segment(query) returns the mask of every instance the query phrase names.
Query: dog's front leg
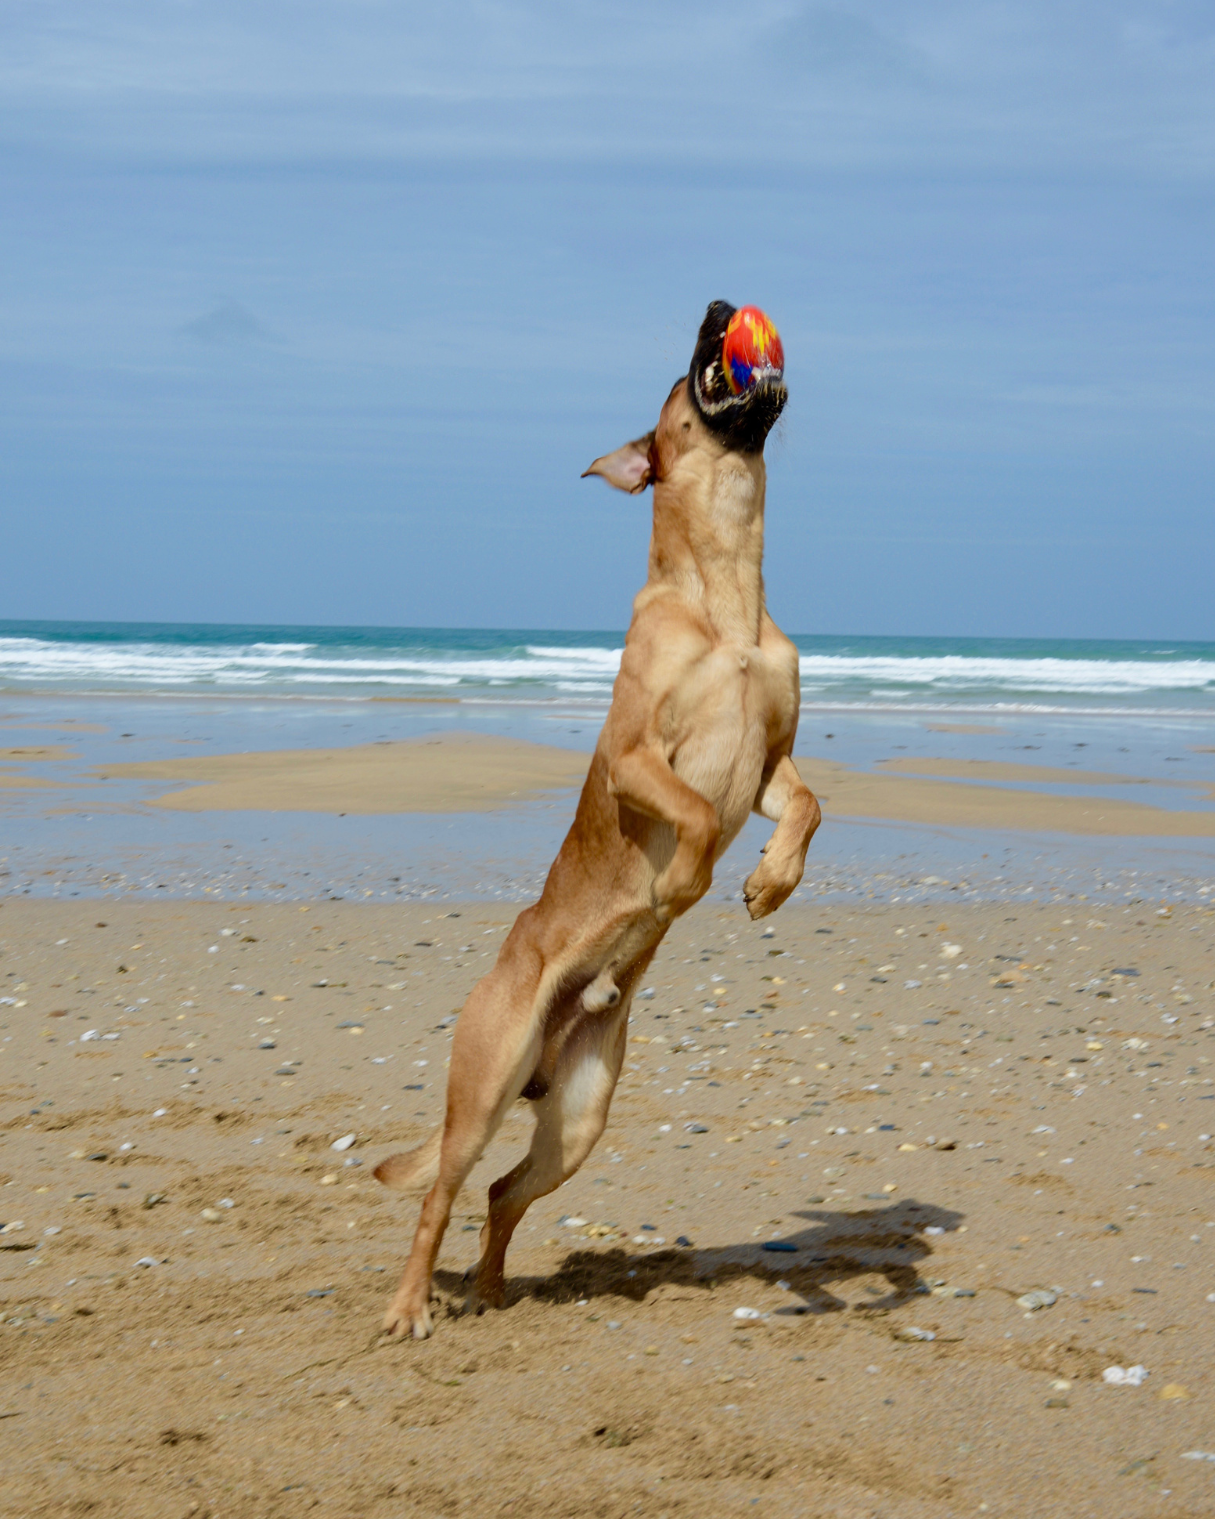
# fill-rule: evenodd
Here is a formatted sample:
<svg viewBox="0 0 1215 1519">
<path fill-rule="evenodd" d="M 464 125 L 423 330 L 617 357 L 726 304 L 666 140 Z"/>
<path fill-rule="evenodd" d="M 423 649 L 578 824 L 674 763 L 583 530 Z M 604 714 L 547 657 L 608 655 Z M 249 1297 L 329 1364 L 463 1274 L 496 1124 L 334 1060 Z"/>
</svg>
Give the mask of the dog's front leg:
<svg viewBox="0 0 1215 1519">
<path fill-rule="evenodd" d="M 669 921 L 682 913 L 702 897 L 711 885 L 712 869 L 721 830 L 716 810 L 707 800 L 674 773 L 664 755 L 655 748 L 635 748 L 613 760 L 609 776 L 609 793 L 624 805 L 640 814 L 673 827 L 677 845 L 670 862 L 653 883 L 654 910 L 661 921 Z"/>
<path fill-rule="evenodd" d="M 744 884 L 743 894 L 751 919 L 756 920 L 774 911 L 786 900 L 802 879 L 808 846 L 821 820 L 821 812 L 816 798 L 802 780 L 791 758 L 785 753 L 764 775 L 753 809 L 778 824 L 765 847 L 761 863 Z"/>
</svg>

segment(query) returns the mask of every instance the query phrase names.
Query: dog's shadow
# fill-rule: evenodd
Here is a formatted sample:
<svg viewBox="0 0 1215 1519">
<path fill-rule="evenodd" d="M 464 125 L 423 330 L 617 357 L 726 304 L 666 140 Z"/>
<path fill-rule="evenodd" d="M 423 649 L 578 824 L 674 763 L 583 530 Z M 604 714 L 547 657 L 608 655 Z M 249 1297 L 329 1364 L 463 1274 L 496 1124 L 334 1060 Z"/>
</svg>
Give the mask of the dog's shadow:
<svg viewBox="0 0 1215 1519">
<path fill-rule="evenodd" d="M 820 1209 L 793 1213 L 812 1227 L 780 1235 L 781 1250 L 773 1250 L 756 1241 L 714 1248 L 698 1248 L 695 1244 L 634 1252 L 621 1248 L 575 1250 L 547 1277 L 512 1277 L 507 1282 L 506 1307 L 528 1298 L 561 1304 L 612 1296 L 641 1301 L 656 1288 L 671 1287 L 702 1291 L 743 1276 L 766 1284 L 779 1277 L 801 1299 L 775 1311 L 782 1314 L 842 1312 L 849 1305 L 829 1288 L 851 1279 L 876 1276 L 885 1278 L 889 1291 L 869 1287 L 873 1300 L 855 1306 L 868 1310 L 887 1310 L 929 1290 L 916 1267 L 933 1254 L 932 1236 L 956 1231 L 965 1215 L 931 1204 L 910 1199 L 853 1213 Z M 456 1298 L 462 1298 L 467 1284 L 457 1273 L 439 1271 L 435 1283 Z"/>
</svg>

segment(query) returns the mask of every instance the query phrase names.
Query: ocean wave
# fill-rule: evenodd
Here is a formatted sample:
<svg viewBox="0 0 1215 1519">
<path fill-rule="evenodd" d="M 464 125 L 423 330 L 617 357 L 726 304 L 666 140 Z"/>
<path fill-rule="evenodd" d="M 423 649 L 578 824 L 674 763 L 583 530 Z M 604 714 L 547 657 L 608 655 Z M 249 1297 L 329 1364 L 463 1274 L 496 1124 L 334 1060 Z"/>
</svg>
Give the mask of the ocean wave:
<svg viewBox="0 0 1215 1519">
<path fill-rule="evenodd" d="M 540 637 L 489 632 L 282 629 L 155 628 L 91 628 L 73 637 L 74 625 L 59 625 L 52 637 L 9 623 L 0 632 L 0 689 L 339 696 L 364 699 L 379 690 L 392 695 L 446 692 L 463 700 L 607 702 L 623 653 L 618 637 Z M 1215 646 L 1024 644 L 1009 641 L 812 639 L 801 639 L 802 701 L 808 708 L 872 711 L 952 710 L 993 713 L 1075 711 L 1172 715 L 1215 711 Z"/>
<path fill-rule="evenodd" d="M 1111 660 L 1054 657 L 1000 658 L 954 655 L 932 656 L 858 656 L 802 654 L 801 673 L 803 691 L 816 691 L 849 682 L 881 683 L 884 687 L 903 685 L 918 689 L 929 685 L 943 692 L 987 688 L 1096 695 L 1169 690 L 1215 690 L 1215 660 Z M 895 694 L 886 688 L 881 695 Z"/>
<path fill-rule="evenodd" d="M 476 655 L 442 651 L 323 649 L 314 644 L 261 642 L 243 646 L 162 644 L 135 642 L 110 644 L 54 642 L 27 638 L 0 638 L 0 681 L 27 684 L 70 680 L 117 681 L 123 685 L 176 687 L 201 683 L 308 682 L 327 684 L 542 684 L 577 679 L 608 689 L 619 665 L 620 651 L 591 648 L 537 648 Z"/>
</svg>

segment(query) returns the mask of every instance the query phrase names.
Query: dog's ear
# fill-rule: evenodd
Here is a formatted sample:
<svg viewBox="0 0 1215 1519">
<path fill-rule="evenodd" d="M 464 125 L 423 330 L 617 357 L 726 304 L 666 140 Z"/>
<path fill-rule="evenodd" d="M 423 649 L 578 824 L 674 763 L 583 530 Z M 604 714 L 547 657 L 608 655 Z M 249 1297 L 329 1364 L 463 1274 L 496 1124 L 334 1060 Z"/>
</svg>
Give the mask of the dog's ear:
<svg viewBox="0 0 1215 1519">
<path fill-rule="evenodd" d="M 652 481 L 654 473 L 651 456 L 655 433 L 651 432 L 628 443 L 611 453 L 595 460 L 584 473 L 582 478 L 598 474 L 615 488 L 633 494 L 641 493 Z"/>
</svg>

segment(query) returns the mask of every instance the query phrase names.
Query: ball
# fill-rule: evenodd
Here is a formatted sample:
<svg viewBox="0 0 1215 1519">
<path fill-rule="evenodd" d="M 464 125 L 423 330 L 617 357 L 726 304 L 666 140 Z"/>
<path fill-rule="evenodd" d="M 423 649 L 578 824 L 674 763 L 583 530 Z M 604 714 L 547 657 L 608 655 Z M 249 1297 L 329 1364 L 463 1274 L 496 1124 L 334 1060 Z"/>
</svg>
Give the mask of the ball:
<svg viewBox="0 0 1215 1519">
<path fill-rule="evenodd" d="M 755 306 L 746 306 L 736 311 L 729 321 L 723 341 L 722 364 L 732 394 L 739 395 L 764 377 L 780 378 L 784 367 L 783 347 L 775 326 L 763 311 Z"/>
</svg>

